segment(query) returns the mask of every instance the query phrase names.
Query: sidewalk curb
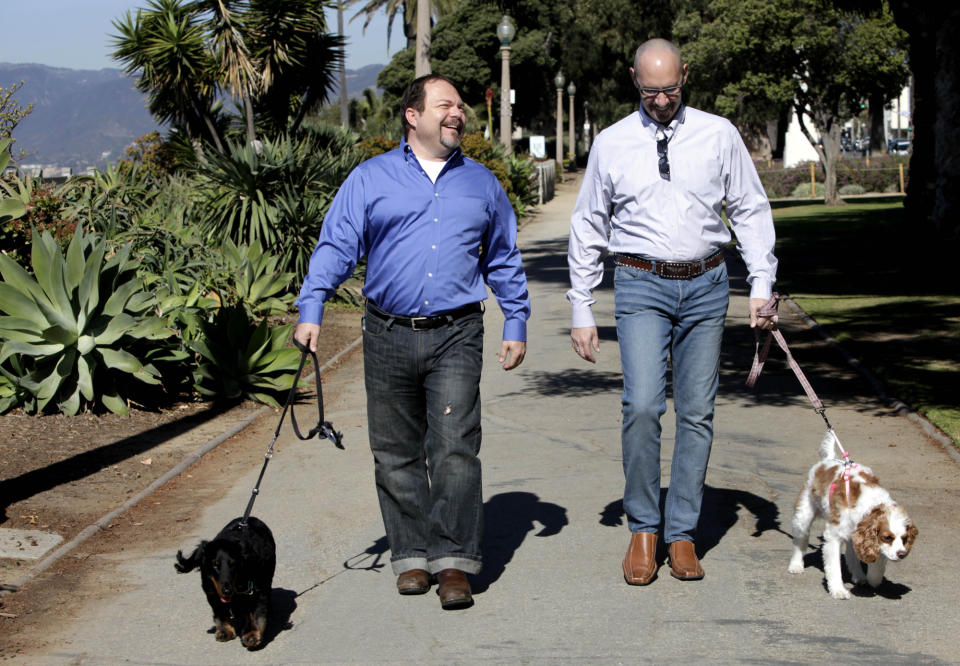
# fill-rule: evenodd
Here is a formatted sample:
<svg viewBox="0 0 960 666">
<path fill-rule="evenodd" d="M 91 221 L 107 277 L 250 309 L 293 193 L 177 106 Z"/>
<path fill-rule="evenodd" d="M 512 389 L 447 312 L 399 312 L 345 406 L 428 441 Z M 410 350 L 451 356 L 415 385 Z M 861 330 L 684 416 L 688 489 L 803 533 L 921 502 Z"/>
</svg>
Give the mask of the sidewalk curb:
<svg viewBox="0 0 960 666">
<path fill-rule="evenodd" d="M 73 538 L 42 560 L 19 579 L 11 584 L 5 584 L 0 591 L 0 597 L 18 591 L 21 587 L 54 564 L 70 552 L 101 530 L 105 530 L 114 519 L 124 513 L 154 492 L 160 487 L 183 472 L 220 444 L 243 430 L 256 420 L 272 411 L 271 407 L 263 406 L 219 436 L 213 438 L 188 455 L 179 463 L 163 475 L 152 482 L 149 486 L 117 508 L 84 529 Z M 362 336 L 358 336 L 355 340 L 324 363 L 320 368 L 321 374 L 362 342 Z M 311 384 L 314 380 L 314 376 L 310 375 L 305 381 Z"/>
<path fill-rule="evenodd" d="M 924 417 L 913 410 L 900 400 L 887 394 L 882 381 L 878 378 L 856 358 L 851 355 L 836 339 L 831 336 L 791 298 L 781 293 L 781 300 L 786 303 L 797 316 L 812 330 L 818 333 L 823 339 L 840 353 L 849 365 L 855 369 L 867 380 L 883 403 L 916 424 L 923 432 L 938 442 L 956 462 L 960 464 L 960 451 L 949 436 Z"/>
</svg>

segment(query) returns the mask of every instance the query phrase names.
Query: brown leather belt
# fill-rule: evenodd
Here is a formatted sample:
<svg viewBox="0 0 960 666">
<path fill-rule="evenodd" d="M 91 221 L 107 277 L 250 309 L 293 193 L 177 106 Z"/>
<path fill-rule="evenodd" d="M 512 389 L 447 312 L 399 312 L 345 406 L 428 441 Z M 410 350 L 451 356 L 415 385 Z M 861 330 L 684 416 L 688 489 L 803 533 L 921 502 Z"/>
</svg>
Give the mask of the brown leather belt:
<svg viewBox="0 0 960 666">
<path fill-rule="evenodd" d="M 460 318 L 471 314 L 483 312 L 483 307 L 481 303 L 472 303 L 450 311 L 436 315 L 426 316 L 414 316 L 414 317 L 394 315 L 384 311 L 368 300 L 365 311 L 378 318 L 414 330 L 426 330 L 445 326 Z"/>
<path fill-rule="evenodd" d="M 622 253 L 614 254 L 614 260 L 616 264 L 654 273 L 663 279 L 682 280 L 687 280 L 697 277 L 710 270 L 720 265 L 724 262 L 723 250 L 717 250 L 715 253 L 701 260 L 691 261 L 660 261 L 646 259 L 637 255 Z"/>
</svg>

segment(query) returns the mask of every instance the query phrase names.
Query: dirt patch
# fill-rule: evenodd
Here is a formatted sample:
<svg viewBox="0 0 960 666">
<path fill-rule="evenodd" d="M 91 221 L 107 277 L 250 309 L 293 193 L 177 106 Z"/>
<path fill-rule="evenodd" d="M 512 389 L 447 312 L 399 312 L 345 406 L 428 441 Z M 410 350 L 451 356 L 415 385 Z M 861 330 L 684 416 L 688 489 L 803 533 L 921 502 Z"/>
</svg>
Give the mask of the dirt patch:
<svg viewBox="0 0 960 666">
<path fill-rule="evenodd" d="M 155 412 L 131 410 L 129 416 L 84 414 L 73 417 L 58 415 L 36 417 L 14 412 L 0 417 L 0 527 L 34 529 L 58 534 L 68 540 L 145 489 L 201 446 L 264 409 L 262 404 L 247 402 L 225 409 L 205 403 L 186 403 Z M 85 603 L 116 593 L 122 584 L 109 578 L 110 554 L 175 540 L 202 505 L 223 494 L 237 474 L 245 473 L 262 461 L 265 448 L 271 439 L 280 411 L 270 409 L 239 433 L 216 447 L 184 472 L 155 491 L 15 593 L 0 597 L 0 660 L 23 656 L 46 644 L 47 629 L 72 616 Z M 359 337 L 361 312 L 330 309 L 326 314 L 317 356 L 322 365 Z M 0 583 L 9 584 L 21 579 L 37 561 L 0 559 Z M 325 372 L 332 372 L 356 358 L 356 348 Z M 335 397 L 325 390 L 326 401 Z"/>
</svg>

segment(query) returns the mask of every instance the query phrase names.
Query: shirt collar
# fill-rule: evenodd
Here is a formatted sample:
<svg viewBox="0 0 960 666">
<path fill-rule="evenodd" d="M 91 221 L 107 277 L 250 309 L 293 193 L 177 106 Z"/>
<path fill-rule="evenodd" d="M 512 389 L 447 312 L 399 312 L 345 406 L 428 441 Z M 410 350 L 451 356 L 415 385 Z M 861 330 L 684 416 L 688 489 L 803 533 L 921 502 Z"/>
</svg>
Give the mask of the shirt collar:
<svg viewBox="0 0 960 666">
<path fill-rule="evenodd" d="M 416 156 L 411 147 L 407 142 L 405 136 L 402 136 L 400 140 L 399 149 L 405 161 L 416 160 Z M 461 148 L 457 147 L 448 157 L 445 163 L 445 168 L 448 166 L 452 167 L 461 164 L 463 155 Z"/>
<path fill-rule="evenodd" d="M 639 106 L 639 114 L 643 127 L 647 129 L 651 134 L 655 134 L 658 128 L 665 127 L 660 123 L 652 118 L 641 103 Z M 679 125 L 685 121 L 685 115 L 686 105 L 682 102 L 677 112 L 666 127 L 670 128 L 671 132 L 675 132 Z"/>
</svg>

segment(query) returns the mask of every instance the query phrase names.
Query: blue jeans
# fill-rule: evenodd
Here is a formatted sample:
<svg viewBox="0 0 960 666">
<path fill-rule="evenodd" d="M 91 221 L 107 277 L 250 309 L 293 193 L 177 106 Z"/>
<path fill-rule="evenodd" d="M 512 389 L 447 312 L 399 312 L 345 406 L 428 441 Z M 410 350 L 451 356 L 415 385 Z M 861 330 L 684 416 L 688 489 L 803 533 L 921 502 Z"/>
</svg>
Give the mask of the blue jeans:
<svg viewBox="0 0 960 666">
<path fill-rule="evenodd" d="M 481 571 L 482 506 L 480 449 L 481 437 L 479 385 L 482 365 L 483 313 L 469 314 L 446 326 L 419 332 L 366 314 L 364 319 L 363 346 L 370 446 L 374 456 L 376 487 L 395 574 L 412 569 L 423 569 L 433 573 L 452 567 L 471 574 Z"/>
<path fill-rule="evenodd" d="M 622 400 L 622 444 L 625 479 L 624 506 L 630 532 L 658 532 L 661 521 L 660 506 L 661 416 L 665 413 L 668 354 L 671 363 L 676 426 L 675 447 L 663 518 L 663 539 L 667 544 L 681 539 L 693 541 L 700 512 L 707 465 L 713 438 L 714 403 L 718 385 L 720 348 L 729 295 L 727 265 L 723 264 L 691 280 L 671 280 L 631 267 L 617 266 L 615 272 L 615 310 L 624 384 Z"/>
</svg>

